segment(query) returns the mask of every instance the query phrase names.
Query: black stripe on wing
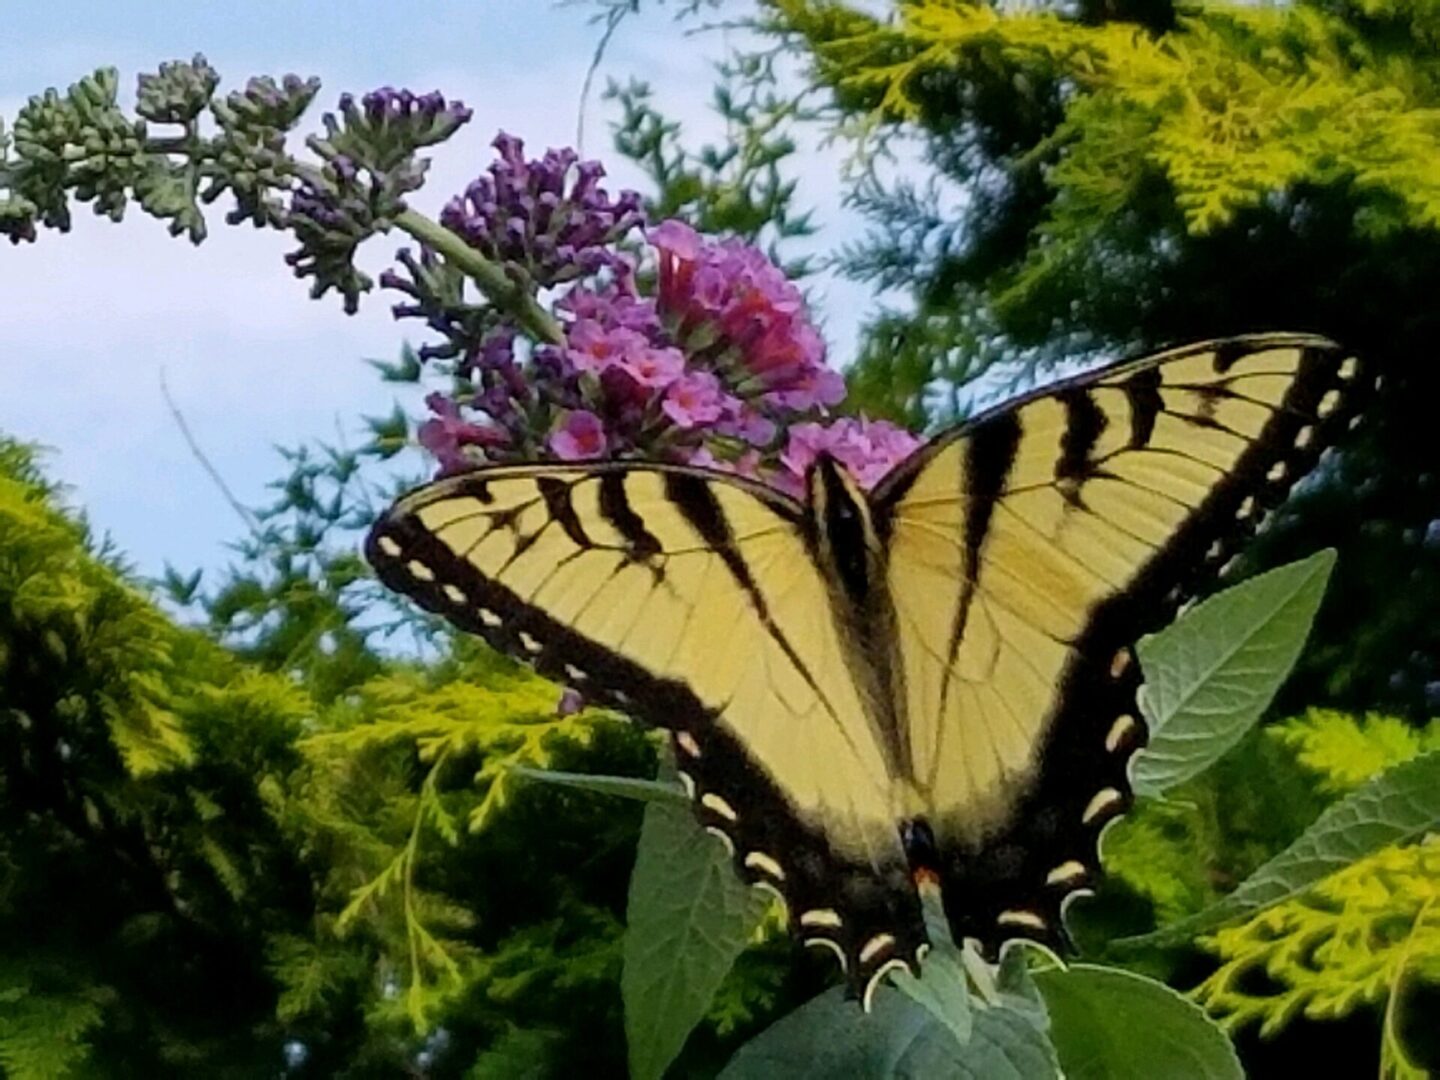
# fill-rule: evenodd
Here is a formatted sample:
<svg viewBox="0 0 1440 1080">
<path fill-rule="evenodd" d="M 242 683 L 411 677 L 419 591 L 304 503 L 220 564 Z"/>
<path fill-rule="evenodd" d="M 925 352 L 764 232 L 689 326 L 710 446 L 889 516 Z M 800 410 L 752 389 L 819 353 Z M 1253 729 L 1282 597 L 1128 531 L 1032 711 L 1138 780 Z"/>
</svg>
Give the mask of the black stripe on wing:
<svg viewBox="0 0 1440 1080">
<path fill-rule="evenodd" d="M 918 973 L 918 956 L 927 943 L 918 900 L 904 862 L 878 867 L 837 858 L 822 831 L 804 824 L 781 790 L 683 681 L 654 675 L 643 667 L 577 633 L 483 574 L 428 530 L 413 513 L 391 511 L 379 520 L 366 540 L 366 556 L 382 583 L 549 678 L 576 686 L 588 698 L 671 732 L 678 766 L 701 825 L 722 838 L 743 881 L 777 892 L 786 902 L 792 932 L 806 944 L 835 953 L 853 993 L 864 997 L 878 975 L 900 963 Z M 650 469 L 666 473 L 667 495 L 746 591 L 757 615 L 780 648 L 794 658 L 794 649 L 777 628 L 738 548 L 727 519 L 706 485 L 714 480 L 681 470 Z M 625 467 L 603 466 L 601 513 L 627 541 L 635 561 L 654 559 L 658 544 L 624 494 Z M 590 546 L 579 521 L 567 523 L 568 479 L 542 476 L 533 476 L 555 523 L 582 547 Z M 485 497 L 488 484 L 516 475 L 502 467 L 442 482 L 445 497 Z M 401 501 L 413 510 L 424 504 L 424 490 Z M 716 627 L 717 639 L 734 628 Z M 801 675 L 814 682 L 795 657 Z M 663 577 L 662 564 L 650 568 Z"/>
<path fill-rule="evenodd" d="M 976 589 L 982 574 L 981 559 L 994 508 L 1004 487 L 1006 477 L 1013 465 L 1022 435 L 1021 427 L 1015 416 L 1007 413 L 996 417 L 973 434 L 966 444 L 964 479 L 967 503 L 962 542 L 964 554 L 964 579 L 960 584 L 960 593 L 946 651 L 947 661 L 946 675 L 942 683 L 940 713 L 944 715 L 951 684 L 951 677 L 965 634 Z"/>
</svg>

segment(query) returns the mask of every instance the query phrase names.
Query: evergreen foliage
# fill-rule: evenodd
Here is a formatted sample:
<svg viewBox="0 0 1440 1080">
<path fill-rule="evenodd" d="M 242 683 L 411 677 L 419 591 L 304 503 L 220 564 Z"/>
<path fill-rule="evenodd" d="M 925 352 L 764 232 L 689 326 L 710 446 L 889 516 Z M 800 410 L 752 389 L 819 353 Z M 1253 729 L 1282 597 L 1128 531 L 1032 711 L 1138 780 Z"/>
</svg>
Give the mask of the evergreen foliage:
<svg viewBox="0 0 1440 1080">
<path fill-rule="evenodd" d="M 1366 1006 L 1385 1005 L 1383 1074 L 1417 1078 L 1427 1074 L 1398 1036 L 1400 1011 L 1408 981 L 1440 983 L 1440 903 L 1440 844 L 1425 842 L 1409 846 L 1386 848 L 1326 879 L 1303 897 L 1281 903 L 1234 927 L 1220 930 L 1202 942 L 1222 960 L 1219 969 L 1195 989 L 1195 998 L 1232 1028 L 1259 1021 L 1262 1035 L 1275 1033 L 1301 1014 L 1313 1019 L 1332 1019 Z"/>
<path fill-rule="evenodd" d="M 1405 1078 L 1428 1075 L 1401 1035 L 1420 1040 L 1424 1023 L 1417 1007 L 1406 1008 L 1420 984 L 1440 988 L 1440 926 L 1435 919 L 1440 893 L 1440 849 L 1433 834 L 1412 845 L 1386 847 L 1332 875 L 1301 896 L 1270 907 L 1237 926 L 1221 929 L 1200 942 L 1220 959 L 1220 967 L 1195 989 L 1194 997 L 1232 1029 L 1257 1021 L 1262 1035 L 1272 1035 L 1301 1015 L 1318 1019 L 1341 1017 L 1368 1006 L 1383 1006 L 1381 1075 Z M 1297 761 L 1316 778 L 1319 792 L 1342 795 L 1391 767 L 1438 747 L 1440 720 L 1420 730 L 1385 716 L 1352 717 L 1322 709 L 1270 727 L 1264 735 L 1294 752 Z"/>
<path fill-rule="evenodd" d="M 0 1001 L 0 1061 L 9 1077 L 44 1077 L 106 1073 L 122 1068 L 171 1073 L 213 1061 L 217 1075 L 242 1075 L 277 1063 L 281 1034 L 270 1006 L 271 985 L 264 965 L 267 934 L 303 931 L 308 889 L 297 856 L 258 796 L 262 785 L 279 782 L 300 760 L 293 742 L 312 711 L 304 692 L 287 680 L 255 674 L 199 632 L 179 628 L 157 610 L 113 557 L 96 549 L 83 523 L 61 511 L 28 449 L 6 440 L 0 446 L 0 865 Z"/>
<path fill-rule="evenodd" d="M 898 138 L 917 139 L 930 171 L 884 182 L 867 172 L 856 199 L 874 222 L 869 238 L 845 252 L 840 266 L 865 281 L 910 292 L 914 310 L 887 314 L 873 322 L 850 381 L 859 407 L 905 419 L 944 418 L 1064 364 L 1231 333 L 1288 327 L 1324 332 L 1379 366 L 1387 381 L 1364 426 L 1323 475 L 1296 496 L 1253 550 L 1249 565 L 1278 565 L 1325 545 L 1340 550 L 1339 571 L 1313 640 L 1284 701 L 1292 710 L 1318 703 L 1351 712 L 1374 708 L 1421 720 L 1440 707 L 1440 643 L 1432 613 L 1440 604 L 1440 456 L 1428 431 L 1439 385 L 1431 356 L 1440 326 L 1431 283 L 1439 276 L 1440 82 L 1432 4 L 1312 2 L 1272 7 L 1220 4 L 1181 9 L 1167 1 L 1039 6 L 977 5 L 960 0 L 902 0 L 889 18 L 834 0 L 764 0 L 768 28 L 811 56 L 813 76 L 832 89 L 832 118 L 840 131 L 864 137 L 871 152 Z"/>
<path fill-rule="evenodd" d="M 0 710 L 0 867 L 0 1068 L 15 1078 L 108 1075 L 131 1062 L 160 1071 L 242 1076 L 276 1072 L 288 1058 L 292 1075 L 390 1075 L 413 1068 L 449 1076 L 515 1061 L 583 1063 L 608 1072 L 625 1060 L 619 990 L 625 888 L 640 822 L 636 806 L 580 790 L 517 782 L 515 765 L 653 776 L 653 749 L 631 725 L 594 709 L 559 715 L 559 690 L 470 641 L 452 640 L 406 608 L 359 629 L 363 580 L 345 576 L 371 481 L 316 496 L 355 471 L 342 454 L 289 453 L 288 495 L 266 513 L 225 580 L 210 592 L 172 572 L 170 593 L 207 618 L 209 632 L 177 627 L 112 559 L 91 550 L 84 525 L 58 508 L 29 450 L 0 443 Z M 692 1051 L 717 1062 L 787 994 L 785 954 L 760 950 L 724 982 Z M 379 630 L 410 628 L 429 651 L 423 661 L 377 651 Z M 387 451 L 371 446 L 354 455 L 373 470 Z"/>
<path fill-rule="evenodd" d="M 1440 720 L 1419 728 L 1395 717 L 1371 714 L 1359 717 L 1323 709 L 1311 709 L 1304 714 L 1271 726 L 1265 733 L 1287 747 L 1299 762 L 1318 777 L 1318 790 L 1329 795 L 1339 795 L 1349 792 L 1383 770 L 1410 760 L 1422 753 L 1440 748 Z"/>
</svg>

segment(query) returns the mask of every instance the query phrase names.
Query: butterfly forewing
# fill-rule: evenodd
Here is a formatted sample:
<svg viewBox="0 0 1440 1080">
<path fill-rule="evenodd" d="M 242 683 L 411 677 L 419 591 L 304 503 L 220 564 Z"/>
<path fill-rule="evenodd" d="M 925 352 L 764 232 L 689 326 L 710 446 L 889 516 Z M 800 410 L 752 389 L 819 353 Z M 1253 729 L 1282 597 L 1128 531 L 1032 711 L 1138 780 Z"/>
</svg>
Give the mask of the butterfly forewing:
<svg viewBox="0 0 1440 1080">
<path fill-rule="evenodd" d="M 499 466 L 437 482 L 403 499 L 374 529 L 367 551 L 383 580 L 497 647 L 592 697 L 674 732 L 678 763 L 703 823 L 724 836 L 744 877 L 782 893 L 801 937 L 836 951 L 859 988 L 873 971 L 900 956 L 909 962 L 924 938 L 895 824 L 893 780 L 860 699 L 830 607 L 829 590 L 812 559 L 802 507 L 774 493 L 718 474 L 641 464 Z"/>
<path fill-rule="evenodd" d="M 883 483 L 875 496 L 877 525 L 888 538 L 888 557 L 915 777 L 940 848 L 946 906 L 959 933 L 978 938 L 992 951 L 1008 936 L 1063 940 L 1059 907 L 1067 894 L 1095 880 L 1099 832 L 1129 801 L 1126 765 L 1145 735 L 1134 698 L 1140 677 L 1127 649 L 1141 634 L 1159 629 L 1218 568 L 1257 521 L 1256 504 L 1274 506 L 1344 425 L 1353 410 L 1347 390 L 1355 365 L 1324 340 L 1293 335 L 1243 339 L 1197 346 L 1085 376 L 998 410 L 938 440 Z"/>
</svg>

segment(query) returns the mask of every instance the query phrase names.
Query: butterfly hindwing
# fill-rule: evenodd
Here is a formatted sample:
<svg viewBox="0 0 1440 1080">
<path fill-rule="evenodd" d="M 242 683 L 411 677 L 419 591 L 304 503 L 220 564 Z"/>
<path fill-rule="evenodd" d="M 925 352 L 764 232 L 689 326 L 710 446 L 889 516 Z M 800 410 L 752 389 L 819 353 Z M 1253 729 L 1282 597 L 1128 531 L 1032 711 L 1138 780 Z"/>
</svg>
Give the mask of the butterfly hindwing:
<svg viewBox="0 0 1440 1080">
<path fill-rule="evenodd" d="M 366 552 L 383 581 L 499 649 L 605 703 L 672 732 L 677 762 L 703 825 L 723 836 L 744 879 L 781 893 L 801 939 L 836 952 L 857 990 L 890 961 L 909 962 L 926 939 L 895 827 L 885 760 L 859 700 L 822 577 L 810 553 L 813 531 L 800 504 L 767 489 L 723 474 L 659 465 L 606 463 L 496 466 L 436 482 L 402 499 L 374 528 Z"/>
<path fill-rule="evenodd" d="M 1140 635 L 1161 628 L 1313 464 L 1353 416 L 1355 362 L 1323 339 L 1279 334 L 1200 345 L 1093 373 L 988 413 L 935 442 L 885 480 L 874 496 L 877 526 L 885 536 L 896 624 L 895 663 L 903 669 L 912 767 L 939 845 L 943 894 L 957 933 L 978 938 L 992 954 L 1008 936 L 1062 943 L 1061 905 L 1067 895 L 1095 881 L 1099 831 L 1129 803 L 1126 765 L 1146 736 L 1135 698 L 1140 676 L 1129 648 Z"/>
</svg>

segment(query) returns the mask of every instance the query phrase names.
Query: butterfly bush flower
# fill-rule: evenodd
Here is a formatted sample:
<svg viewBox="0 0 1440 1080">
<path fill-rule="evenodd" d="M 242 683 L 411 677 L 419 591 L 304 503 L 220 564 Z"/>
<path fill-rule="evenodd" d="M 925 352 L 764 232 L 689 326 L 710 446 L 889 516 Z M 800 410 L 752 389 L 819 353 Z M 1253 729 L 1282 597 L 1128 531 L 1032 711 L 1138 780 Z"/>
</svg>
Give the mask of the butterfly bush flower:
<svg viewBox="0 0 1440 1080">
<path fill-rule="evenodd" d="M 598 184 L 605 171 L 597 161 L 579 161 L 573 149 L 549 150 L 540 160 L 525 160 L 522 140 L 501 132 L 492 144 L 500 155 L 486 176 L 479 177 L 443 208 L 441 223 L 491 260 L 523 270 L 534 283 L 546 287 L 594 274 L 605 268 L 623 267 L 627 258 L 613 246 L 642 221 L 639 194 L 624 190 L 614 199 Z"/>
<path fill-rule="evenodd" d="M 800 291 L 758 250 L 735 240 L 707 243 L 689 226 L 672 219 L 649 231 L 648 238 L 657 250 L 659 267 L 659 308 L 678 340 L 710 342 L 705 348 L 738 386 L 749 386 L 766 403 L 790 411 L 837 404 L 846 394 L 842 376 L 825 365 L 823 340 L 808 319 Z"/>
<path fill-rule="evenodd" d="M 464 471 L 471 463 L 464 454 L 464 447 L 496 448 L 506 446 L 510 440 L 506 433 L 492 425 L 476 424 L 463 419 L 458 406 L 453 400 L 438 393 L 432 393 L 426 397 L 426 404 L 435 416 L 420 425 L 417 435 L 420 445 L 434 455 L 445 473 Z"/>
<path fill-rule="evenodd" d="M 787 444 L 780 458 L 786 472 L 775 478 L 776 485 L 797 494 L 807 470 L 821 452 L 827 453 L 847 468 L 863 488 L 870 489 L 896 464 L 919 448 L 921 441 L 909 432 L 888 422 L 845 417 L 826 425 L 810 422 L 793 425 L 787 433 Z"/>
<path fill-rule="evenodd" d="M 440 223 L 518 281 L 546 290 L 557 332 L 548 340 L 533 340 L 495 311 L 459 302 L 463 286 L 430 251 L 400 255 L 405 274 L 389 272 L 380 283 L 407 292 L 413 301 L 396 306 L 396 316 L 421 318 L 446 341 L 420 349 L 421 360 L 446 362 L 458 381 L 454 396 L 432 395 L 420 438 L 448 473 L 487 461 L 645 457 L 736 473 L 800 494 L 805 472 L 818 454 L 828 452 L 868 488 L 918 445 L 918 439 L 885 422 L 827 416 L 845 395 L 844 379 L 826 364 L 824 344 L 795 285 L 760 251 L 736 239 L 710 240 L 680 221 L 668 220 L 643 231 L 644 246 L 635 250 L 643 222 L 634 192 L 612 198 L 600 184 L 604 170 L 566 150 L 550 150 L 540 159 L 526 160 L 520 140 L 502 133 L 493 143 L 499 159 L 446 207 Z M 641 291 L 641 279 L 655 283 L 651 295 Z"/>
<path fill-rule="evenodd" d="M 607 440 L 604 424 L 598 416 L 586 410 L 576 410 L 567 415 L 557 430 L 550 436 L 549 447 L 562 460 L 579 460 L 599 458 L 605 455 L 607 448 Z"/>
<path fill-rule="evenodd" d="M 725 414 L 730 399 L 723 391 L 718 377 L 709 372 L 694 372 L 674 381 L 668 386 L 662 408 L 671 421 L 681 428 L 696 428 L 716 422 Z"/>
</svg>

